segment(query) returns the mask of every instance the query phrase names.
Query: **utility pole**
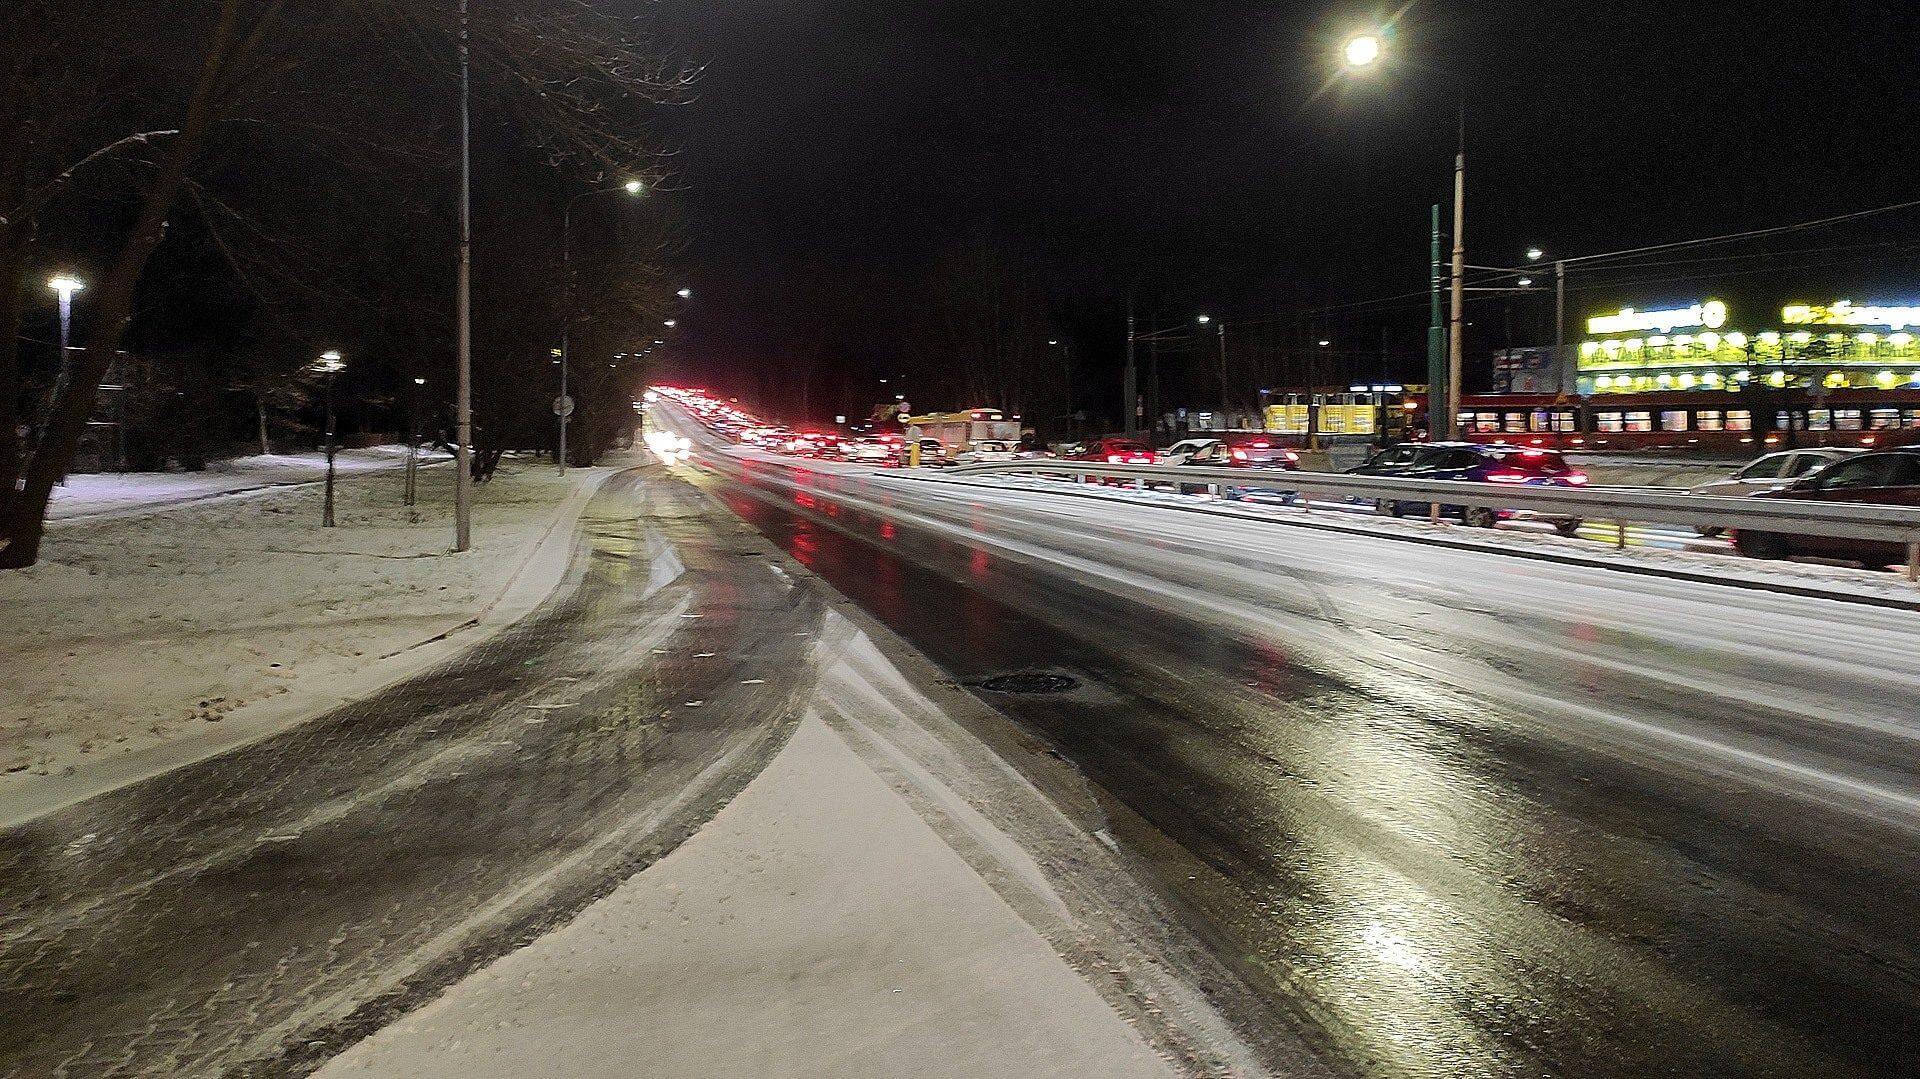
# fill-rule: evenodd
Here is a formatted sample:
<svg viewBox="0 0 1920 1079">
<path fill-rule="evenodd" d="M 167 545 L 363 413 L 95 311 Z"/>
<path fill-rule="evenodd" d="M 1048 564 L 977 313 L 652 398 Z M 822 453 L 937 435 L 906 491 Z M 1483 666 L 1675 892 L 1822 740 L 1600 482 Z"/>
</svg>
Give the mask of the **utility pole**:
<svg viewBox="0 0 1920 1079">
<path fill-rule="evenodd" d="M 1448 353 L 1445 429 L 1448 440 L 1459 438 L 1459 412 L 1463 357 L 1465 246 L 1464 231 L 1466 168 L 1465 139 L 1465 103 L 1460 106 L 1459 139 L 1455 167 L 1451 297 L 1451 316 Z"/>
<path fill-rule="evenodd" d="M 1132 294 L 1128 298 L 1126 362 L 1123 379 L 1123 431 L 1133 433 L 1137 415 L 1138 381 L 1136 362 L 1136 324 Z"/>
<path fill-rule="evenodd" d="M 1441 206 L 1435 203 L 1431 210 L 1431 273 L 1430 277 L 1431 309 L 1428 346 L 1428 437 L 1435 440 L 1442 436 L 1441 417 L 1446 407 L 1446 333 L 1443 323 Z"/>
<path fill-rule="evenodd" d="M 570 352 L 570 331 L 573 314 L 573 278 L 571 268 L 571 216 L 577 195 L 566 203 L 563 215 L 563 310 L 562 333 L 559 361 L 559 395 L 554 404 L 558 425 L 558 469 L 563 478 L 567 468 L 567 436 L 571 410 L 568 395 L 568 383 Z"/>
<path fill-rule="evenodd" d="M 1555 365 L 1558 376 L 1558 395 L 1563 397 L 1571 395 L 1577 391 L 1577 367 L 1568 354 L 1565 341 L 1566 263 L 1564 259 L 1556 259 L 1555 264 L 1556 292 L 1555 313 Z"/>
<path fill-rule="evenodd" d="M 461 160 L 459 222 L 459 252 L 457 282 L 457 353 L 455 403 L 455 552 L 465 552 L 471 548 L 471 443 L 472 439 L 470 290 L 471 268 L 471 215 L 470 32 L 467 0 L 460 0 L 459 11 L 460 24 L 459 37 Z"/>
<path fill-rule="evenodd" d="M 1226 430 L 1226 417 L 1228 409 L 1228 370 L 1224 319 L 1216 321 L 1219 361 L 1219 367 L 1221 390 L 1221 415 L 1222 431 Z"/>
</svg>

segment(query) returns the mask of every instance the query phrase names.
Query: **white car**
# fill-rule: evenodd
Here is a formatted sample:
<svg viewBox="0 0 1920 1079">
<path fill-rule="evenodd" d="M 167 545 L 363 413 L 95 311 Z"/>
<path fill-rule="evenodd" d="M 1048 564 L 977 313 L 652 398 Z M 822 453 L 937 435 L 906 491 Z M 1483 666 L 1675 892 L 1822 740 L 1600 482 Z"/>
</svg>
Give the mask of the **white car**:
<svg viewBox="0 0 1920 1079">
<path fill-rule="evenodd" d="M 956 455 L 955 464 L 967 464 L 1014 461 L 1020 458 L 1019 446 L 1014 442 L 997 440 L 982 440 L 974 442 L 965 450 Z"/>
<path fill-rule="evenodd" d="M 1775 452 L 1762 456 L 1727 477 L 1696 485 L 1689 489 L 1690 494 L 1741 497 L 1772 489 L 1859 452 L 1856 448 L 1809 448 Z M 1711 526 L 1699 526 L 1695 530 L 1702 535 L 1715 535 L 1724 530 Z"/>
<path fill-rule="evenodd" d="M 840 447 L 841 453 L 847 460 L 865 463 L 883 463 L 895 460 L 898 456 L 901 443 L 897 440 L 890 441 L 877 437 L 869 437 L 844 441 Z"/>
</svg>

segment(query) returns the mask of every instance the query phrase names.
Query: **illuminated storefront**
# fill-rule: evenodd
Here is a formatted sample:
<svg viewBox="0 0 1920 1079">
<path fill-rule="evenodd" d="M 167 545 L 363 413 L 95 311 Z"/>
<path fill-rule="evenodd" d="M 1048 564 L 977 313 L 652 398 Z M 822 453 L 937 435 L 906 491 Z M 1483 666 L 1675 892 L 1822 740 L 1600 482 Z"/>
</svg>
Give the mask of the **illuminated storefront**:
<svg viewBox="0 0 1920 1079">
<path fill-rule="evenodd" d="M 1580 344 L 1577 387 L 1583 397 L 1689 391 L 1736 393 L 1761 387 L 1816 396 L 1833 391 L 1893 391 L 1920 387 L 1920 306 L 1858 305 L 1842 299 L 1825 305 L 1789 304 L 1765 322 L 1744 322 L 1724 302 L 1709 300 L 1682 308 L 1648 311 L 1628 309 L 1588 319 L 1589 339 Z"/>
</svg>

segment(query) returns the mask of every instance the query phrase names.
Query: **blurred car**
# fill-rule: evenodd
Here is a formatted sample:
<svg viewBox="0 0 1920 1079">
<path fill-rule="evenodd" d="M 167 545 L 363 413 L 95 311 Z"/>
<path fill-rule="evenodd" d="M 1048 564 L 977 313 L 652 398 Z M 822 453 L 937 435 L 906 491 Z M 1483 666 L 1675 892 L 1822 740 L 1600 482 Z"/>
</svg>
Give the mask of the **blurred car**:
<svg viewBox="0 0 1920 1079">
<path fill-rule="evenodd" d="M 1751 497 L 1896 506 L 1920 506 L 1920 446 L 1856 454 L 1780 486 L 1758 492 Z M 1801 554 L 1856 561 L 1872 569 L 1904 562 L 1908 554 L 1900 543 L 1737 529 L 1733 535 L 1734 546 L 1743 553 L 1757 558 L 1783 558 Z"/>
<path fill-rule="evenodd" d="M 1085 445 L 1079 453 L 1073 455 L 1068 459 L 1118 464 L 1152 464 L 1158 462 L 1154 452 L 1140 442 L 1128 438 L 1108 437 L 1095 440 Z"/>
<path fill-rule="evenodd" d="M 843 436 L 828 432 L 804 432 L 789 440 L 786 446 L 787 451 L 796 455 L 820 458 L 839 456 L 838 446 L 844 441 Z"/>
<path fill-rule="evenodd" d="M 940 439 L 929 437 L 923 437 L 918 440 L 919 459 L 918 464 L 923 467 L 944 467 L 954 463 L 948 454 L 948 448 Z"/>
<path fill-rule="evenodd" d="M 1404 477 L 1413 480 L 1448 480 L 1534 486 L 1583 487 L 1589 482 L 1586 475 L 1569 465 L 1559 452 L 1501 444 L 1440 443 L 1403 443 L 1381 451 L 1362 465 L 1348 470 L 1348 474 Z M 1561 535 L 1574 535 L 1584 521 L 1576 517 L 1480 507 L 1442 505 L 1439 513 L 1460 518 L 1466 525 L 1492 528 L 1501 520 L 1524 516 L 1549 522 Z M 1376 509 L 1394 516 L 1431 513 L 1431 503 L 1383 499 L 1376 501 Z"/>
<path fill-rule="evenodd" d="M 968 464 L 1015 461 L 1022 456 L 1018 443 L 1005 440 L 978 440 L 954 456 L 954 463 L 959 464 Z"/>
<path fill-rule="evenodd" d="M 878 464 L 888 462 L 897 458 L 901 441 L 898 437 L 886 438 L 878 435 L 843 441 L 839 447 L 841 456 L 850 461 Z"/>
<path fill-rule="evenodd" d="M 1191 438 L 1173 444 L 1160 453 L 1161 463 L 1176 466 L 1207 466 L 1232 468 L 1298 470 L 1298 453 L 1284 447 L 1277 447 L 1262 438 L 1233 446 L 1218 438 Z M 1256 492 L 1266 492 L 1292 497 L 1295 491 L 1266 484 L 1221 484 L 1222 495 L 1231 500 Z M 1181 483 L 1181 493 L 1204 489 L 1211 485 Z"/>
<path fill-rule="evenodd" d="M 1691 494 L 1739 497 L 1752 495 L 1781 485 L 1860 452 L 1856 449 L 1838 448 L 1810 448 L 1769 453 L 1749 463 L 1727 477 L 1696 485 L 1688 489 Z M 1704 536 L 1716 535 L 1724 530 L 1713 526 L 1698 526 L 1695 531 Z"/>
</svg>

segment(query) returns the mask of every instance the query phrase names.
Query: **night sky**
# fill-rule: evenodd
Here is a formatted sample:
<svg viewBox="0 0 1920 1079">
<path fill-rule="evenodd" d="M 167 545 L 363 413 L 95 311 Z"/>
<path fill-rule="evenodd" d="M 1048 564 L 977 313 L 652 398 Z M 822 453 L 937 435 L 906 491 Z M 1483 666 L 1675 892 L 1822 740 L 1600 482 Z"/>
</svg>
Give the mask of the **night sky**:
<svg viewBox="0 0 1920 1079">
<path fill-rule="evenodd" d="M 983 238 L 1037 262 L 1061 326 L 1097 370 L 1117 370 L 1125 295 L 1167 322 L 1204 309 L 1234 320 L 1415 292 L 1425 287 L 1428 206 L 1449 196 L 1454 100 L 1468 97 L 1470 262 L 1511 265 L 1529 244 L 1573 255 L 1776 225 L 1920 197 L 1920 6 L 1909 3 L 1651 2 L 1413 3 L 1399 20 L 1392 68 L 1327 88 L 1330 60 L 1347 34 L 1385 20 L 1382 9 L 1326 3 L 1003 3 L 662 0 L 656 7 L 667 47 L 707 65 L 696 102 L 664 117 L 680 190 L 666 194 L 687 224 L 687 264 L 699 300 L 671 349 L 673 371 L 718 385 L 749 386 L 752 372 L 806 350 L 851 373 L 885 370 L 902 347 L 911 289 L 943 251 Z M 1378 342 L 1383 324 L 1416 360 L 1425 306 L 1419 301 L 1325 318 L 1318 331 Z M 1920 238 L 1920 214 L 1906 213 L 1839 235 L 1799 236 L 1788 247 Z M 1615 282 L 1626 296 L 1695 294 L 1712 264 Z M 1842 268 L 1920 293 L 1920 267 L 1909 250 Z M 1575 311 L 1613 297 L 1596 277 Z"/>
</svg>

